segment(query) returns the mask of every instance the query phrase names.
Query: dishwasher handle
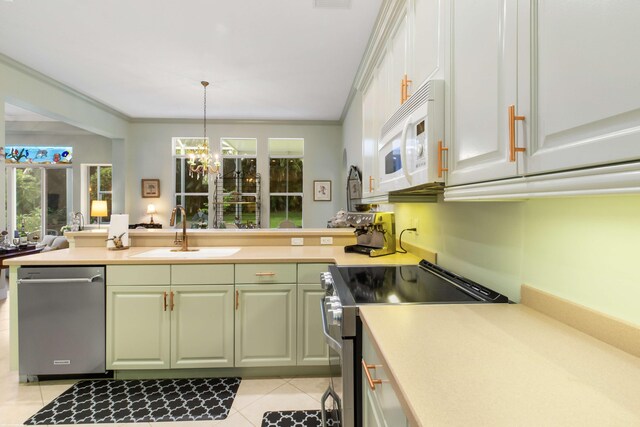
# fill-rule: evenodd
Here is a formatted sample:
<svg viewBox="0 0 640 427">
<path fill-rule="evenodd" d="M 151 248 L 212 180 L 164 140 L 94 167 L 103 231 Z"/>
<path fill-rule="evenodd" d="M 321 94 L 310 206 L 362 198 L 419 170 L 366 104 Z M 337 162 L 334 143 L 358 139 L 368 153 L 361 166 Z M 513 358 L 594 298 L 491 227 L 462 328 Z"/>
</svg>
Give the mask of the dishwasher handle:
<svg viewBox="0 0 640 427">
<path fill-rule="evenodd" d="M 37 283 L 42 284 L 61 284 L 68 283 L 66 284 L 77 283 L 92 283 L 96 279 L 102 279 L 102 275 L 95 275 L 91 277 L 79 278 L 66 278 L 44 279 L 18 279 L 18 284 L 33 284 Z"/>
</svg>

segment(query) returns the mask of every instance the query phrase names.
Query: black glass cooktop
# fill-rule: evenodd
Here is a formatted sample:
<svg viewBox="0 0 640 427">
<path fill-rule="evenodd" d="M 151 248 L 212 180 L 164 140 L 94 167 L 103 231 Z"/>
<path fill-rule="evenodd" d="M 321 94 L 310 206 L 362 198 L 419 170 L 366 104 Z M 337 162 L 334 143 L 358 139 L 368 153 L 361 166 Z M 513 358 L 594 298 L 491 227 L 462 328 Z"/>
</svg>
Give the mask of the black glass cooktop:
<svg viewBox="0 0 640 427">
<path fill-rule="evenodd" d="M 428 270 L 415 265 L 407 266 L 378 266 L 342 267 L 338 268 L 343 282 L 351 294 L 356 304 L 377 303 L 439 303 L 470 302 L 479 300 L 452 282 L 441 277 Z"/>
</svg>

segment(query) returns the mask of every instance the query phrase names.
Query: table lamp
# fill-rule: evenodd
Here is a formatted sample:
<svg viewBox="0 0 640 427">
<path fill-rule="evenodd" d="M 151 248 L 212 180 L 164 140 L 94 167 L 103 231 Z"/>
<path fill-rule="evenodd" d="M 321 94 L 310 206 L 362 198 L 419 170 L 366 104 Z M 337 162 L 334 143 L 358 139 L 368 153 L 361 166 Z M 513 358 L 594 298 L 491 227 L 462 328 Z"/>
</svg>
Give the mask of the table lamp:
<svg viewBox="0 0 640 427">
<path fill-rule="evenodd" d="M 107 200 L 93 200 L 91 203 L 91 210 L 90 215 L 93 217 L 98 217 L 98 229 L 101 225 L 101 217 L 108 217 L 107 204 Z"/>
<path fill-rule="evenodd" d="M 150 224 L 154 224 L 153 215 L 153 214 L 157 213 L 156 209 L 154 204 L 149 204 L 147 208 L 147 212 L 146 213 L 151 215 L 150 220 Z"/>
</svg>

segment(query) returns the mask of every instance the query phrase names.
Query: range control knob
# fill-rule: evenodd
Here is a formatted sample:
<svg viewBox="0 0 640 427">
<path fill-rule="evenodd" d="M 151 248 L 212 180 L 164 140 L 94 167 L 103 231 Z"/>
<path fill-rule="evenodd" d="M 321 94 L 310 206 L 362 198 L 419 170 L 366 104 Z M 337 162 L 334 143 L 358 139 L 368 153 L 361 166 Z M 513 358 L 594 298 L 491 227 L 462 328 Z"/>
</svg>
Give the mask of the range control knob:
<svg viewBox="0 0 640 427">
<path fill-rule="evenodd" d="M 332 288 L 334 283 L 331 274 L 332 273 L 326 272 L 320 274 L 320 281 L 322 289 L 326 290 Z"/>
<path fill-rule="evenodd" d="M 340 324 L 342 320 L 342 308 L 336 308 L 334 309 L 329 309 L 328 312 L 330 313 L 331 317 L 330 323 L 333 325 L 340 325 Z"/>
</svg>

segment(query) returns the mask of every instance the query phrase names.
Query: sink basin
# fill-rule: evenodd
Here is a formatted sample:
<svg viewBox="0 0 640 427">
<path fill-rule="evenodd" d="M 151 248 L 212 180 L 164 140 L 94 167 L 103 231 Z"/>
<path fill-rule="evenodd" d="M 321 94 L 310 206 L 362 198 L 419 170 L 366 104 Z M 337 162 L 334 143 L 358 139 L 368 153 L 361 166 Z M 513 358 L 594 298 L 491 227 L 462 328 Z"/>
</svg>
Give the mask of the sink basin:
<svg viewBox="0 0 640 427">
<path fill-rule="evenodd" d="M 131 258 L 160 258 L 183 259 L 199 259 L 223 257 L 230 256 L 238 252 L 241 249 L 237 247 L 207 247 L 203 248 L 192 248 L 197 250 L 186 252 L 173 251 L 172 248 L 159 248 L 153 249 L 131 256 Z"/>
</svg>

